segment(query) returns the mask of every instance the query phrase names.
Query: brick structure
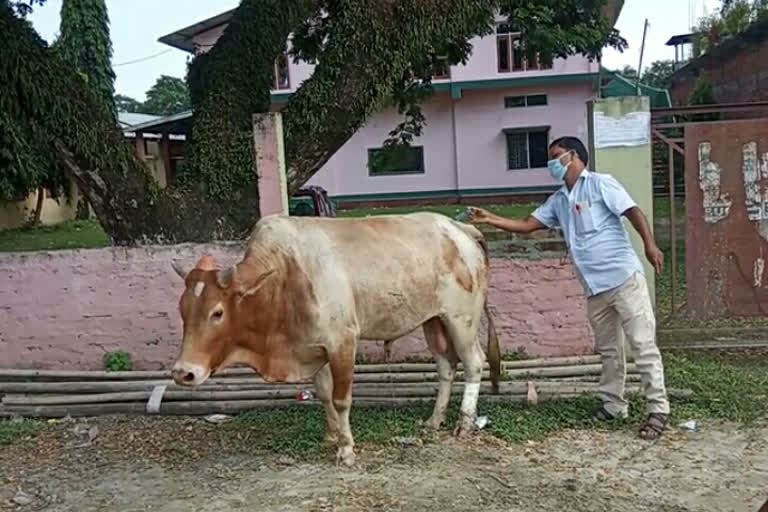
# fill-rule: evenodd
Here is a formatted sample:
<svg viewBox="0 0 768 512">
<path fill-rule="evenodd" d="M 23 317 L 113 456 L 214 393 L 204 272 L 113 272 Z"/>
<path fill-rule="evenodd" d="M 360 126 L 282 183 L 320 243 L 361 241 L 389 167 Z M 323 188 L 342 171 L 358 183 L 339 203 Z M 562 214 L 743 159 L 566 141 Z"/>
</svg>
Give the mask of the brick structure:
<svg viewBox="0 0 768 512">
<path fill-rule="evenodd" d="M 59 369 L 101 369 L 103 354 L 109 351 L 124 350 L 131 354 L 137 369 L 164 369 L 176 357 L 181 337 L 181 323 L 177 307 L 182 286 L 169 261 L 174 257 L 191 264 L 204 252 L 210 252 L 223 265 L 235 263 L 243 256 L 242 245 L 186 245 L 129 249 L 115 248 L 0 255 L 0 367 Z M 569 264 L 562 264 L 556 256 L 548 259 L 512 259 L 498 256 L 492 258 L 490 301 L 503 351 L 523 350 L 529 355 L 564 355 L 592 353 L 593 339 L 587 322 L 583 294 Z M 402 360 L 411 357 L 430 357 L 420 332 L 396 342 L 393 347 L 393 359 Z M 376 343 L 362 342 L 361 353 L 373 360 L 381 360 L 384 351 Z"/>
<path fill-rule="evenodd" d="M 716 103 L 737 103 L 763 101 L 768 101 L 768 19 L 755 23 L 740 35 L 724 41 L 706 54 L 689 62 L 674 74 L 669 92 L 674 106 L 687 105 L 689 97 L 699 76 L 704 76 L 712 86 Z"/>
<path fill-rule="evenodd" d="M 768 119 L 758 119 L 686 125 L 685 146 L 686 150 L 687 282 L 687 303 L 690 313 L 698 317 L 765 315 L 768 310 L 768 278 L 765 274 L 765 261 L 768 257 Z"/>
</svg>

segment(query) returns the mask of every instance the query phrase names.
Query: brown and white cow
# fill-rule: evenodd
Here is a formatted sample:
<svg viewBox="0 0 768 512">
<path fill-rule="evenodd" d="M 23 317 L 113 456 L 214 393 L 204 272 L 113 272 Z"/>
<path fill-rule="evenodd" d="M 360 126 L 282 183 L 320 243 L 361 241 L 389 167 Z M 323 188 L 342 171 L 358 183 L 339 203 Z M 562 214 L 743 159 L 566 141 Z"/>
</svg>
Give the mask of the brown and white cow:
<svg viewBox="0 0 768 512">
<path fill-rule="evenodd" d="M 253 230 L 244 259 L 230 269 L 217 270 L 210 256 L 203 257 L 189 273 L 174 262 L 173 267 L 187 285 L 179 303 L 183 324 L 183 345 L 171 373 L 179 385 L 198 386 L 214 373 L 234 364 L 247 364 L 269 382 L 293 382 L 314 378 L 315 393 L 325 406 L 329 441 L 337 443 L 337 460 L 351 465 L 355 458 L 349 420 L 356 349 L 359 339 L 393 341 L 422 325 L 429 348 L 435 356 L 440 381 L 434 411 L 427 424 L 438 429 L 443 422 L 458 361 L 463 362 L 465 386 L 457 430 L 460 434 L 473 428 L 485 355 L 477 338 L 484 309 L 489 321 L 488 356 L 494 388 L 498 387 L 500 360 L 498 341 L 486 304 L 488 281 L 487 243 L 477 228 L 434 213 L 415 213 L 406 215 L 378 216 L 358 219 L 269 216 L 260 220 Z"/>
</svg>

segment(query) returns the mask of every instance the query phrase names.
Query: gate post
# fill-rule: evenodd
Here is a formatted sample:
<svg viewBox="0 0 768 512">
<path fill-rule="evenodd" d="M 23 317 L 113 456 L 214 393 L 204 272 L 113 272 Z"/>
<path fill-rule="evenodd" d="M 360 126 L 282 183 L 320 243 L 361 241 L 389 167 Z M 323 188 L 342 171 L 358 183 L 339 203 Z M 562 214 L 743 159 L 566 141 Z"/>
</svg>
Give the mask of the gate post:
<svg viewBox="0 0 768 512">
<path fill-rule="evenodd" d="M 289 205 L 287 192 L 286 167 L 284 151 L 283 130 L 282 116 L 278 111 L 273 113 L 254 114 L 252 120 L 255 160 L 259 198 L 259 211 L 261 217 L 274 214 L 289 215 Z"/>
<path fill-rule="evenodd" d="M 600 99 L 588 103 L 589 147 L 592 158 L 592 170 L 611 174 L 622 184 L 647 217 L 651 230 L 654 226 L 652 175 L 652 146 L 650 120 L 650 99 L 646 96 L 626 96 Z M 629 222 L 625 219 L 625 225 L 629 233 L 632 244 L 644 267 L 652 303 L 655 307 L 656 302 L 655 289 L 655 268 L 646 260 L 643 242 Z M 665 260 L 665 265 L 671 263 Z"/>
</svg>

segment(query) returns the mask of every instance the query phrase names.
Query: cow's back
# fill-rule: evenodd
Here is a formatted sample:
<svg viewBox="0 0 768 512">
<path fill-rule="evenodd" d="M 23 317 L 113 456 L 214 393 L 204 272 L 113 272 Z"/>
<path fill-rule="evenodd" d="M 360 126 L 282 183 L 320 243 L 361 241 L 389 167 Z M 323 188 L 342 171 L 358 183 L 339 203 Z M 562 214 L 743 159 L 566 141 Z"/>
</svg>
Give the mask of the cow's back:
<svg viewBox="0 0 768 512">
<path fill-rule="evenodd" d="M 461 300 L 485 294 L 487 287 L 487 270 L 485 256 L 476 238 L 483 237 L 474 227 L 460 224 L 442 215 L 426 212 L 404 215 L 385 215 L 360 218 L 333 218 L 269 216 L 259 221 L 252 234 L 249 245 L 275 249 L 293 257 L 311 280 L 319 308 L 327 314 L 319 316 L 339 318 L 353 312 L 361 330 L 361 337 L 372 339 L 392 339 L 406 334 L 427 320 L 444 312 L 446 300 Z"/>
</svg>

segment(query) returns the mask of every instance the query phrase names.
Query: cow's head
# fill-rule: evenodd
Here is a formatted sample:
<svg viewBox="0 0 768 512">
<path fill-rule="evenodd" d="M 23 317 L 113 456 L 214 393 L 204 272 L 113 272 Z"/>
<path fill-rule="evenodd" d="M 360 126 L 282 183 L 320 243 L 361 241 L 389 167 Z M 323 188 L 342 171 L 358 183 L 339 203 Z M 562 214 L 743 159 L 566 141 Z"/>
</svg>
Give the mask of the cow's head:
<svg viewBox="0 0 768 512">
<path fill-rule="evenodd" d="M 207 255 L 202 257 L 193 270 L 187 271 L 176 262 L 172 262 L 172 267 L 185 283 L 185 289 L 180 300 L 179 306 L 183 324 L 183 340 L 180 354 L 172 369 L 173 380 L 179 385 L 198 386 L 225 363 L 236 348 L 235 337 L 239 330 L 238 323 L 240 301 L 245 297 L 256 292 L 272 273 L 271 271 L 261 273 L 253 279 L 244 279 L 236 266 L 222 270 L 217 270 L 212 257 Z"/>
</svg>

